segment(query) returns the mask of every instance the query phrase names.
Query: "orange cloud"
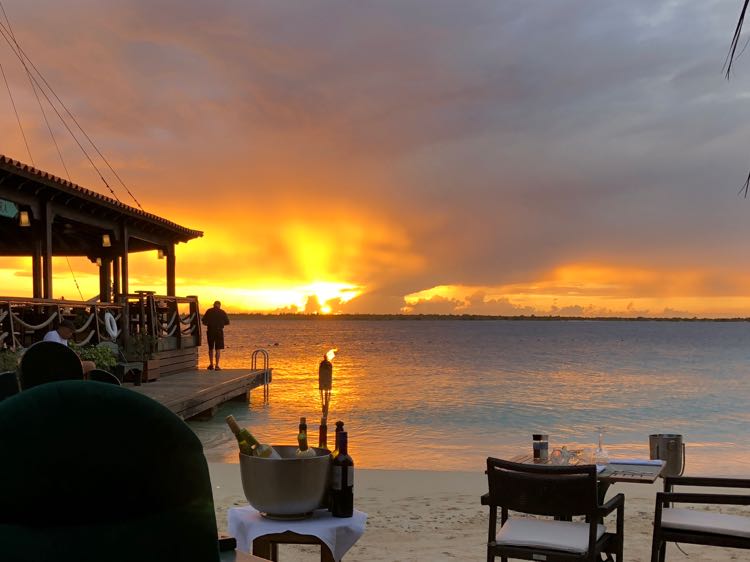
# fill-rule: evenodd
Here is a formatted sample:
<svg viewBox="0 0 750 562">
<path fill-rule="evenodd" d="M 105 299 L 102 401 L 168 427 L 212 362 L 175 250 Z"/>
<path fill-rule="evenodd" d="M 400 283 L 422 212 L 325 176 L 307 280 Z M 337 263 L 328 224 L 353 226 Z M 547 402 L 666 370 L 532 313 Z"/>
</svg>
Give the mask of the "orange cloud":
<svg viewBox="0 0 750 562">
<path fill-rule="evenodd" d="M 473 286 L 451 285 L 438 286 L 405 296 L 404 313 L 434 313 L 512 315 L 609 316 L 628 317 L 649 316 L 660 317 L 690 316 L 713 317 L 745 317 L 750 309 L 750 297 L 746 296 L 743 283 L 750 282 L 750 276 L 739 275 L 735 272 L 716 272 L 673 270 L 649 270 L 624 266 L 585 263 L 560 266 L 549 272 L 541 279 L 529 282 L 495 286 Z"/>
</svg>

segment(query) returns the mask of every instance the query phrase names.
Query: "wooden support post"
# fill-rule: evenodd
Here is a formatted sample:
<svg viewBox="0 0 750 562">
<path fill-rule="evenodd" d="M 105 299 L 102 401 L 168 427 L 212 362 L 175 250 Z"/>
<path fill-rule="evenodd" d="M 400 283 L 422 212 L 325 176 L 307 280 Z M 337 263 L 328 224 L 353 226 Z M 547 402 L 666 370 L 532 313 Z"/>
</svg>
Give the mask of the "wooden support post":
<svg viewBox="0 0 750 562">
<path fill-rule="evenodd" d="M 121 279 L 120 270 L 120 260 L 119 256 L 115 256 L 112 261 L 112 277 L 114 298 L 114 302 L 118 302 L 121 294 L 120 277 Z"/>
<path fill-rule="evenodd" d="M 168 246 L 166 252 L 166 275 L 167 279 L 166 282 L 167 296 L 176 296 L 176 260 L 174 243 L 173 245 Z"/>
<path fill-rule="evenodd" d="M 122 260 L 121 267 L 122 283 L 121 285 L 123 294 L 127 295 L 129 292 L 129 285 L 128 278 L 129 274 L 128 261 L 128 253 L 129 249 L 128 244 L 129 235 L 127 225 L 122 223 L 120 232 L 121 256 Z"/>
<path fill-rule="evenodd" d="M 99 297 L 101 302 L 111 302 L 110 288 L 111 280 L 110 276 L 112 259 L 107 257 L 102 257 L 99 271 L 100 291 Z"/>
<path fill-rule="evenodd" d="M 41 210 L 41 243 L 42 265 L 42 275 L 43 279 L 42 296 L 46 299 L 53 299 L 52 284 L 52 227 L 53 215 L 50 201 L 40 204 Z"/>
<path fill-rule="evenodd" d="M 42 298 L 42 260 L 41 256 L 42 252 L 42 242 L 38 231 L 35 227 L 33 235 L 32 248 L 32 289 L 33 298 Z"/>
</svg>

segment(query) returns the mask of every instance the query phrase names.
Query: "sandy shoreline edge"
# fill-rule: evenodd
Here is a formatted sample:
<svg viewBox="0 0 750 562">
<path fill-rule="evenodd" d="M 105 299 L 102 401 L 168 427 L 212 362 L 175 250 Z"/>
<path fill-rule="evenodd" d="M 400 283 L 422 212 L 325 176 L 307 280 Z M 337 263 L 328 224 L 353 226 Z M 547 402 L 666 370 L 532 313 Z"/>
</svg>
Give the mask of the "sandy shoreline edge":
<svg viewBox="0 0 750 562">
<path fill-rule="evenodd" d="M 466 560 L 486 560 L 488 509 L 480 505 L 480 496 L 487 491 L 486 477 L 483 472 L 458 472 L 357 469 L 355 480 L 355 506 L 368 514 L 366 533 L 344 558 L 344 562 L 416 562 Z M 609 494 L 624 493 L 626 498 L 625 542 L 625 561 L 648 562 L 650 557 L 651 536 L 655 494 L 661 489 L 661 480 L 653 484 L 617 484 L 611 487 Z M 227 531 L 227 512 L 230 507 L 247 505 L 242 489 L 238 464 L 209 463 L 218 527 L 221 532 Z M 687 545 L 683 547 L 691 561 L 712 561 L 716 562 L 742 559 L 742 550 L 710 548 Z M 300 562 L 316 560 L 314 548 L 290 546 L 280 546 L 280 558 L 285 562 Z M 673 546 L 668 545 L 667 560 L 682 560 L 686 557 Z"/>
</svg>

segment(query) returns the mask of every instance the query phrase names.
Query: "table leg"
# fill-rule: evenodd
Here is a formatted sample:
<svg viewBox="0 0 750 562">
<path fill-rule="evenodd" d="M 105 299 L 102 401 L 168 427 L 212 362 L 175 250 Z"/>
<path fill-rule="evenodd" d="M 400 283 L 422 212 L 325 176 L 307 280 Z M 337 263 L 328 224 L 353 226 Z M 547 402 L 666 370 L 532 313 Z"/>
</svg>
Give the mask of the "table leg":
<svg viewBox="0 0 750 562">
<path fill-rule="evenodd" d="M 321 562 L 335 562 L 333 555 L 329 548 L 326 544 L 321 544 Z"/>
<path fill-rule="evenodd" d="M 252 553 L 257 556 L 268 560 L 277 561 L 278 558 L 277 545 L 264 537 L 259 537 L 252 542 Z"/>
<path fill-rule="evenodd" d="M 270 560 L 274 562 L 278 562 L 278 544 L 297 544 L 320 545 L 320 562 L 335 562 L 332 552 L 327 545 L 315 537 L 298 535 L 292 536 L 288 534 L 285 539 L 272 535 L 267 535 L 254 539 L 252 546 L 252 551 L 254 555 Z"/>
</svg>

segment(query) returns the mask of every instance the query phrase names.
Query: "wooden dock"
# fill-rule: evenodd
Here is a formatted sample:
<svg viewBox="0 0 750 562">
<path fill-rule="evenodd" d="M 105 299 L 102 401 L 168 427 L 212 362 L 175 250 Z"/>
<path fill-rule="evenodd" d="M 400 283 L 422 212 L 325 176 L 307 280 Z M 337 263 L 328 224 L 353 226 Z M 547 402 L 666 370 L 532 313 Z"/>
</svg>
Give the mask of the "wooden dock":
<svg viewBox="0 0 750 562">
<path fill-rule="evenodd" d="M 184 420 L 199 415 L 210 415 L 220 404 L 241 396 L 245 396 L 252 389 L 263 386 L 266 375 L 265 370 L 227 369 L 222 371 L 193 370 L 171 375 L 152 382 L 136 386 L 126 383 L 126 387 L 160 402 Z M 272 376 L 272 369 L 268 369 L 267 376 L 270 384 Z"/>
</svg>

